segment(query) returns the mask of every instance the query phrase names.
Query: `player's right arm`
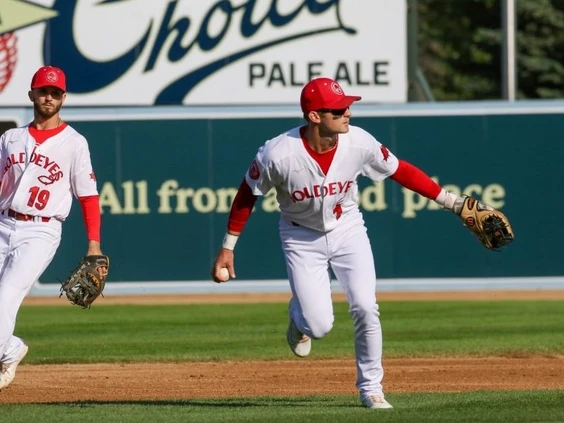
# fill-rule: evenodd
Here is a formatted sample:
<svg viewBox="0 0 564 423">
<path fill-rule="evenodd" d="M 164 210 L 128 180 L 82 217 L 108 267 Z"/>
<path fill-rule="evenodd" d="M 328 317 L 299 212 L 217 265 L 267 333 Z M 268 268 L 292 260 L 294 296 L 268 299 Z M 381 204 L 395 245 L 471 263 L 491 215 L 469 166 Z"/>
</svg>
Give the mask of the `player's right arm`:
<svg viewBox="0 0 564 423">
<path fill-rule="evenodd" d="M 252 192 L 245 179 L 243 180 L 239 188 L 232 205 L 229 216 L 226 234 L 225 234 L 222 245 L 212 268 L 212 277 L 215 282 L 223 282 L 220 278 L 219 273 L 221 268 L 227 268 L 231 278 L 235 278 L 234 257 L 234 250 L 237 240 L 249 218 L 257 198 Z"/>
<path fill-rule="evenodd" d="M 266 166 L 261 163 L 264 146 L 259 152 L 251 164 L 246 174 L 245 178 L 241 183 L 230 210 L 227 228 L 222 244 L 212 268 L 211 274 L 212 278 L 215 282 L 224 282 L 220 276 L 220 271 L 223 267 L 227 269 L 231 278 L 236 278 L 234 263 L 234 249 L 240 235 L 250 216 L 257 199 L 258 195 L 265 195 L 272 187 L 271 174 Z"/>
</svg>

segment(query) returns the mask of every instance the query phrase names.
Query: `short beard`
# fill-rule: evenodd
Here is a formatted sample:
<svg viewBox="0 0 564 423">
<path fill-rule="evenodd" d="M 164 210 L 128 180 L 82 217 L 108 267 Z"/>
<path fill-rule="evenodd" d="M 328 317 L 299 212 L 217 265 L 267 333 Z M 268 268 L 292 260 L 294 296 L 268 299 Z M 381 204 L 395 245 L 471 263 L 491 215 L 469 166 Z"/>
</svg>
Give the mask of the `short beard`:
<svg viewBox="0 0 564 423">
<path fill-rule="evenodd" d="M 41 110 L 41 106 L 37 103 L 34 102 L 34 112 L 36 116 L 39 116 L 44 119 L 48 119 L 59 113 L 60 109 L 61 109 L 62 103 L 57 106 L 55 106 L 53 110 L 49 112 L 43 111 Z"/>
</svg>

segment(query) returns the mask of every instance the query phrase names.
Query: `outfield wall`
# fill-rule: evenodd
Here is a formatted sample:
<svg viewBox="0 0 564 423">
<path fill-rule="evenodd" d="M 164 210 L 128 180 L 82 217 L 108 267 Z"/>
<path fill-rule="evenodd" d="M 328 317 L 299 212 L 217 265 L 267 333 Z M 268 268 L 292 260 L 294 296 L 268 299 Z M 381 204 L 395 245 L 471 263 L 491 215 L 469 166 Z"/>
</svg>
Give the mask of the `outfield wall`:
<svg viewBox="0 0 564 423">
<path fill-rule="evenodd" d="M 503 254 L 484 250 L 454 216 L 389 180 L 377 185 L 361 179 L 359 200 L 371 236 L 381 290 L 470 289 L 545 289 L 564 288 L 563 227 L 560 220 L 563 150 L 564 102 L 555 102 L 481 103 L 354 107 L 353 124 L 366 128 L 398 156 L 419 166 L 443 185 L 456 192 L 473 195 L 505 212 L 513 224 L 517 239 Z M 192 108 L 179 106 L 138 108 L 66 108 L 62 117 L 88 138 L 99 186 L 103 217 L 103 249 L 113 260 L 108 292 L 129 292 L 286 291 L 285 268 L 277 233 L 278 212 L 273 195 L 260 199 L 236 250 L 237 280 L 220 287 L 209 280 L 210 267 L 222 239 L 231 201 L 258 147 L 268 138 L 302 122 L 295 107 Z M 65 277 L 85 251 L 86 241 L 80 210 L 76 203 L 63 231 L 63 239 L 58 254 L 31 294 L 55 293 L 59 280 Z M 3 116 L 22 124 L 31 119 L 31 109 L 3 109 Z"/>
</svg>

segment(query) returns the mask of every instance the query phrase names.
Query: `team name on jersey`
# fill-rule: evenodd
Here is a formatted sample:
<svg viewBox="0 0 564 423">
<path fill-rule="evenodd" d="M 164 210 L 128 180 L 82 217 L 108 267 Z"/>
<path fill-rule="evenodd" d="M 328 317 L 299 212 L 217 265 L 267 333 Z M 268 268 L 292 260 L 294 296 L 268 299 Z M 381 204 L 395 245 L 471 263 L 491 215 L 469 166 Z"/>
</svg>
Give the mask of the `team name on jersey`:
<svg viewBox="0 0 564 423">
<path fill-rule="evenodd" d="M 52 160 L 47 156 L 41 154 L 37 154 L 34 149 L 30 158 L 30 163 L 43 168 L 47 170 L 50 174 L 38 176 L 38 180 L 45 185 L 49 185 L 61 179 L 64 175 L 56 161 Z M 4 175 L 13 165 L 20 164 L 25 164 L 25 152 L 18 153 L 13 153 L 8 156 L 6 164 L 3 171 Z"/>
<path fill-rule="evenodd" d="M 299 202 L 308 199 L 330 196 L 341 194 L 346 194 L 356 182 L 352 181 L 338 182 L 333 182 L 323 185 L 314 185 L 311 187 L 305 187 L 301 189 L 292 191 L 291 197 L 294 202 Z"/>
</svg>

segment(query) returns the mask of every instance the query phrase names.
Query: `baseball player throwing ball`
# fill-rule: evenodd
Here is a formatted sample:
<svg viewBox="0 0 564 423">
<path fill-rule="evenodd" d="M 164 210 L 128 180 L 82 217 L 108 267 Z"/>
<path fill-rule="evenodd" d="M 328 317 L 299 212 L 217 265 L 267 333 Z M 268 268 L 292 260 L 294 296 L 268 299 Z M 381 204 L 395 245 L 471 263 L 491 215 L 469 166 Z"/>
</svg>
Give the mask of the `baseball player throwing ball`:
<svg viewBox="0 0 564 423">
<path fill-rule="evenodd" d="M 34 107 L 34 120 L 26 126 L 9 130 L 0 137 L 0 364 L 0 390 L 13 382 L 18 365 L 28 352 L 28 347 L 22 339 L 13 335 L 18 311 L 24 298 L 52 260 L 60 243 L 62 223 L 69 214 L 73 195 L 77 197 L 81 204 L 88 237 L 87 255 L 101 255 L 100 244 L 100 214 L 97 188 L 86 139 L 60 118 L 59 112 L 66 99 L 66 77 L 62 70 L 51 66 L 40 67 L 33 77 L 28 95 Z"/>
<path fill-rule="evenodd" d="M 375 294 L 376 290 L 376 276 L 371 247 L 363 217 L 357 204 L 357 177 L 363 175 L 376 182 L 389 178 L 451 210 L 463 199 L 441 188 L 421 170 L 407 162 L 398 158 L 366 131 L 350 124 L 351 115 L 350 106 L 362 97 L 345 95 L 338 82 L 328 78 L 317 78 L 306 84 L 301 93 L 301 107 L 306 124 L 291 129 L 266 142 L 258 151 L 240 186 L 230 212 L 227 232 L 212 269 L 212 278 L 217 282 L 226 281 L 223 268 L 228 270 L 230 277 L 235 277 L 234 260 L 234 247 L 250 215 L 257 197 L 275 188 L 281 212 L 279 231 L 292 293 L 289 309 L 288 345 L 299 358 L 310 355 L 311 340 L 324 337 L 332 328 L 334 319 L 330 285 L 329 266 L 342 286 L 349 304 L 354 325 L 358 388 L 361 402 L 365 407 L 378 409 L 393 408 L 385 399 L 381 382 L 383 378 L 382 357 L 382 334 Z"/>
</svg>

